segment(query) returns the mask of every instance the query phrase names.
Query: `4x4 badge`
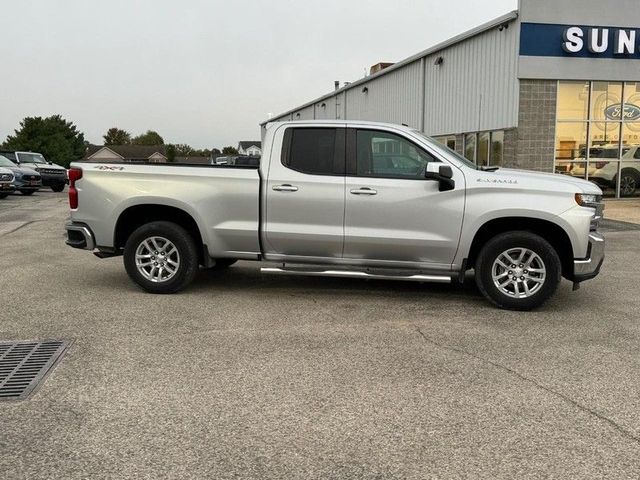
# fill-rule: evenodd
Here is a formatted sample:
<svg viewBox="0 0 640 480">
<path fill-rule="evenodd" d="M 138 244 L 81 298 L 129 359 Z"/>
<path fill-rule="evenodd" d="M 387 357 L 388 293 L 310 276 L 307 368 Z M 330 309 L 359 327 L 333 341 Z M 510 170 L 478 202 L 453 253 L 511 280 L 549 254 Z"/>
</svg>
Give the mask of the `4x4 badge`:
<svg viewBox="0 0 640 480">
<path fill-rule="evenodd" d="M 121 171 L 125 169 L 124 167 L 120 166 L 108 166 L 101 165 L 94 167 L 99 170 L 112 171 Z"/>
</svg>

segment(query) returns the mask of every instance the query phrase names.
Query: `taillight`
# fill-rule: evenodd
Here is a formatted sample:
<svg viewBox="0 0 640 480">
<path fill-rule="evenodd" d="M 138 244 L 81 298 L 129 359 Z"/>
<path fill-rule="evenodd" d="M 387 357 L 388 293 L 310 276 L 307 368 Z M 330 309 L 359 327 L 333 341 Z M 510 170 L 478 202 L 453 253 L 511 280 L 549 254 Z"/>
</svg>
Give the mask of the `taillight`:
<svg viewBox="0 0 640 480">
<path fill-rule="evenodd" d="M 596 162 L 595 165 L 596 169 L 602 169 L 610 162 Z"/>
<path fill-rule="evenodd" d="M 78 208 L 78 192 L 74 185 L 76 181 L 82 178 L 82 170 L 78 168 L 72 168 L 68 170 L 69 184 L 69 200 L 70 208 L 74 210 Z"/>
</svg>

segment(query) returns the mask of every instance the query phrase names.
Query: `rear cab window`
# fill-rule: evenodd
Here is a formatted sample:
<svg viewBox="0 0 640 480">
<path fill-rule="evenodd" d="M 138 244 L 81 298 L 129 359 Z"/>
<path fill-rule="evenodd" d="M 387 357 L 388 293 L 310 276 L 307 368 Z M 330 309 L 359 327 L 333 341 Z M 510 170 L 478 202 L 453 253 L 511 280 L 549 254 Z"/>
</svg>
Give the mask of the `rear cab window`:
<svg viewBox="0 0 640 480">
<path fill-rule="evenodd" d="M 284 133 L 282 156 L 281 162 L 285 167 L 302 173 L 314 175 L 345 175 L 345 128 L 325 128 L 289 127 Z"/>
</svg>

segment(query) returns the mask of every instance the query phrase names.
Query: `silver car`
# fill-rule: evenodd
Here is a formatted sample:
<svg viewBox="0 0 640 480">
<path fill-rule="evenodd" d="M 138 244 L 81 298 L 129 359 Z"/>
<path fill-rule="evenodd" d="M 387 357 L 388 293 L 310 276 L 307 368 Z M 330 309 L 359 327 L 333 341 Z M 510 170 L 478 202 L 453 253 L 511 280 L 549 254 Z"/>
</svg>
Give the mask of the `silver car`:
<svg viewBox="0 0 640 480">
<path fill-rule="evenodd" d="M 14 177 L 13 173 L 9 170 L 0 166 L 0 199 L 6 198 L 9 194 L 15 190 L 15 186 L 13 185 Z"/>
<path fill-rule="evenodd" d="M 41 175 L 34 170 L 29 168 L 16 165 L 4 156 L 0 155 L 0 167 L 10 170 L 14 176 L 14 187 L 24 195 L 30 195 L 37 191 L 42 185 Z"/>
</svg>

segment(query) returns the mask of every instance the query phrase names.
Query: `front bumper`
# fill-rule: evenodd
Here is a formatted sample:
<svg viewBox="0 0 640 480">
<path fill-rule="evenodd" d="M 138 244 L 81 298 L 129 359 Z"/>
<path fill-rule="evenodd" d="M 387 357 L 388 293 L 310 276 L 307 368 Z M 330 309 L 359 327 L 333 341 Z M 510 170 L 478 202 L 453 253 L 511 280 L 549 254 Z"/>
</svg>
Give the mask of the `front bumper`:
<svg viewBox="0 0 640 480">
<path fill-rule="evenodd" d="M 96 247 L 94 235 L 90 228 L 85 224 L 73 222 L 68 222 L 65 226 L 67 237 L 66 244 L 74 248 L 89 250 L 94 250 Z"/>
<path fill-rule="evenodd" d="M 0 193 L 10 193 L 14 191 L 15 191 L 15 187 L 13 184 L 9 183 L 0 183 Z"/>
<path fill-rule="evenodd" d="M 31 181 L 20 180 L 16 179 L 15 184 L 16 191 L 17 190 L 21 190 L 19 191 L 25 190 L 29 191 L 30 190 L 36 190 L 36 191 L 42 188 L 42 184 L 41 180 L 39 180 L 35 183 L 31 183 Z"/>
<path fill-rule="evenodd" d="M 599 232 L 591 232 L 589 235 L 589 245 L 586 259 L 574 260 L 574 282 L 579 283 L 594 278 L 599 274 L 605 255 L 605 238 Z"/>
</svg>

